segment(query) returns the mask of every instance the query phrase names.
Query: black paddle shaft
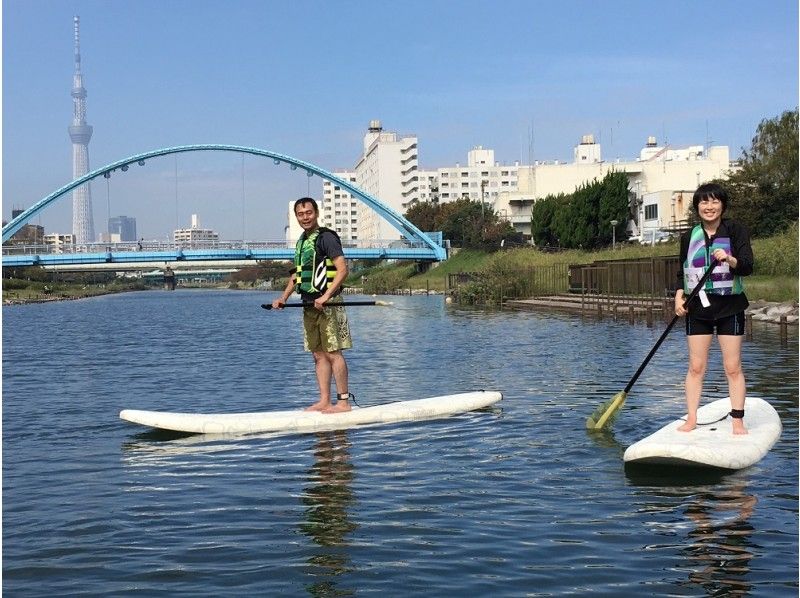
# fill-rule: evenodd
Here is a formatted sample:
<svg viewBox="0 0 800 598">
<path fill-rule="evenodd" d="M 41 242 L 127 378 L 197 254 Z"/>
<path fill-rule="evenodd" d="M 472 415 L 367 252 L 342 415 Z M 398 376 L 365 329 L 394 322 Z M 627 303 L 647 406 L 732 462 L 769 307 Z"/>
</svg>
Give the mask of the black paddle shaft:
<svg viewBox="0 0 800 598">
<path fill-rule="evenodd" d="M 376 301 L 344 301 L 341 303 L 329 304 L 333 307 L 338 306 L 363 306 L 376 305 Z M 313 302 L 304 302 L 300 303 L 286 303 L 282 306 L 285 308 L 313 307 Z M 274 308 L 271 304 L 263 304 L 261 306 L 263 309 L 270 310 Z"/>
<path fill-rule="evenodd" d="M 649 362 L 680 317 L 676 314 L 671 321 L 634 375 L 624 389 L 625 395 L 629 392 Z M 688 305 L 690 301 L 696 297 L 708 279 L 716 264 L 716 260 L 712 259 L 711 264 L 698 283 L 684 302 L 684 306 Z"/>
</svg>

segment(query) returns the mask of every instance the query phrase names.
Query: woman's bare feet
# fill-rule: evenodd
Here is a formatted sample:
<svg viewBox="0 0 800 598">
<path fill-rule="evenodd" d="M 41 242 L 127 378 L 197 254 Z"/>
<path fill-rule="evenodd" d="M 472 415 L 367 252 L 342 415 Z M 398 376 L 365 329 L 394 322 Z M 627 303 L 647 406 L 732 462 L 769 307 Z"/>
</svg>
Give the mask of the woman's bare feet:
<svg viewBox="0 0 800 598">
<path fill-rule="evenodd" d="M 676 429 L 679 431 L 684 432 L 689 432 L 695 429 L 697 424 L 696 422 L 696 418 L 690 418 L 687 416 L 686 422 Z"/>
<path fill-rule="evenodd" d="M 732 429 L 734 435 L 744 435 L 749 434 L 743 423 L 743 418 L 732 418 Z"/>
<path fill-rule="evenodd" d="M 339 399 L 335 404 L 330 406 L 322 411 L 325 413 L 338 413 L 350 411 L 351 407 L 348 401 Z"/>
</svg>

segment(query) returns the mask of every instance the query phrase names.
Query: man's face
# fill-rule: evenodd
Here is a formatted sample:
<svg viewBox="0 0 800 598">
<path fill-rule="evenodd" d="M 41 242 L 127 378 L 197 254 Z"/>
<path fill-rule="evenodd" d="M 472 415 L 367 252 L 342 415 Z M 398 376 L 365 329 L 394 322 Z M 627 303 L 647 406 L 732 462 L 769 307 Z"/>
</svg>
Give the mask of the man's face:
<svg viewBox="0 0 800 598">
<path fill-rule="evenodd" d="M 295 212 L 299 225 L 306 231 L 312 231 L 317 227 L 318 215 L 312 203 L 302 203 L 295 208 Z"/>
</svg>

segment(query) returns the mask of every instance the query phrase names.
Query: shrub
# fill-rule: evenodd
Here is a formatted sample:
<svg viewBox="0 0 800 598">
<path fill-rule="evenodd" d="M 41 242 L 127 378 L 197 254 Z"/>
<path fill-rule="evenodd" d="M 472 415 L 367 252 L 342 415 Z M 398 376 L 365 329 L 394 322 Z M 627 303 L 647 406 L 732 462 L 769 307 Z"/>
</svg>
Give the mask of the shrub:
<svg viewBox="0 0 800 598">
<path fill-rule="evenodd" d="M 795 221 L 785 233 L 762 239 L 753 239 L 752 243 L 755 260 L 754 271 L 755 275 L 798 276 L 798 225 Z"/>
</svg>

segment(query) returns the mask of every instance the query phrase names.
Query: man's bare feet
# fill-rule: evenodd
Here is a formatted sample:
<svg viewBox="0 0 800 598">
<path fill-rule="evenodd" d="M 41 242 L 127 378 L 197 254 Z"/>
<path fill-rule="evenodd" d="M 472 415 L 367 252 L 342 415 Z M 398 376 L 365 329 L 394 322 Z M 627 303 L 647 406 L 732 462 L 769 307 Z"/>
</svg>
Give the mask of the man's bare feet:
<svg viewBox="0 0 800 598">
<path fill-rule="evenodd" d="M 324 412 L 332 406 L 329 400 L 325 401 L 326 400 L 321 400 L 304 410 L 306 411 L 315 411 Z"/>
<path fill-rule="evenodd" d="M 335 404 L 330 406 L 324 410 L 323 409 L 323 413 L 337 413 L 346 412 L 351 410 L 351 406 L 347 400 L 338 400 Z"/>
<path fill-rule="evenodd" d="M 732 418 L 732 429 L 734 435 L 744 435 L 749 434 L 745 427 L 743 423 L 743 418 Z"/>
<path fill-rule="evenodd" d="M 696 419 L 691 419 L 687 418 L 686 422 L 676 429 L 679 431 L 684 432 L 689 432 L 695 429 L 697 424 L 696 423 Z"/>
</svg>

